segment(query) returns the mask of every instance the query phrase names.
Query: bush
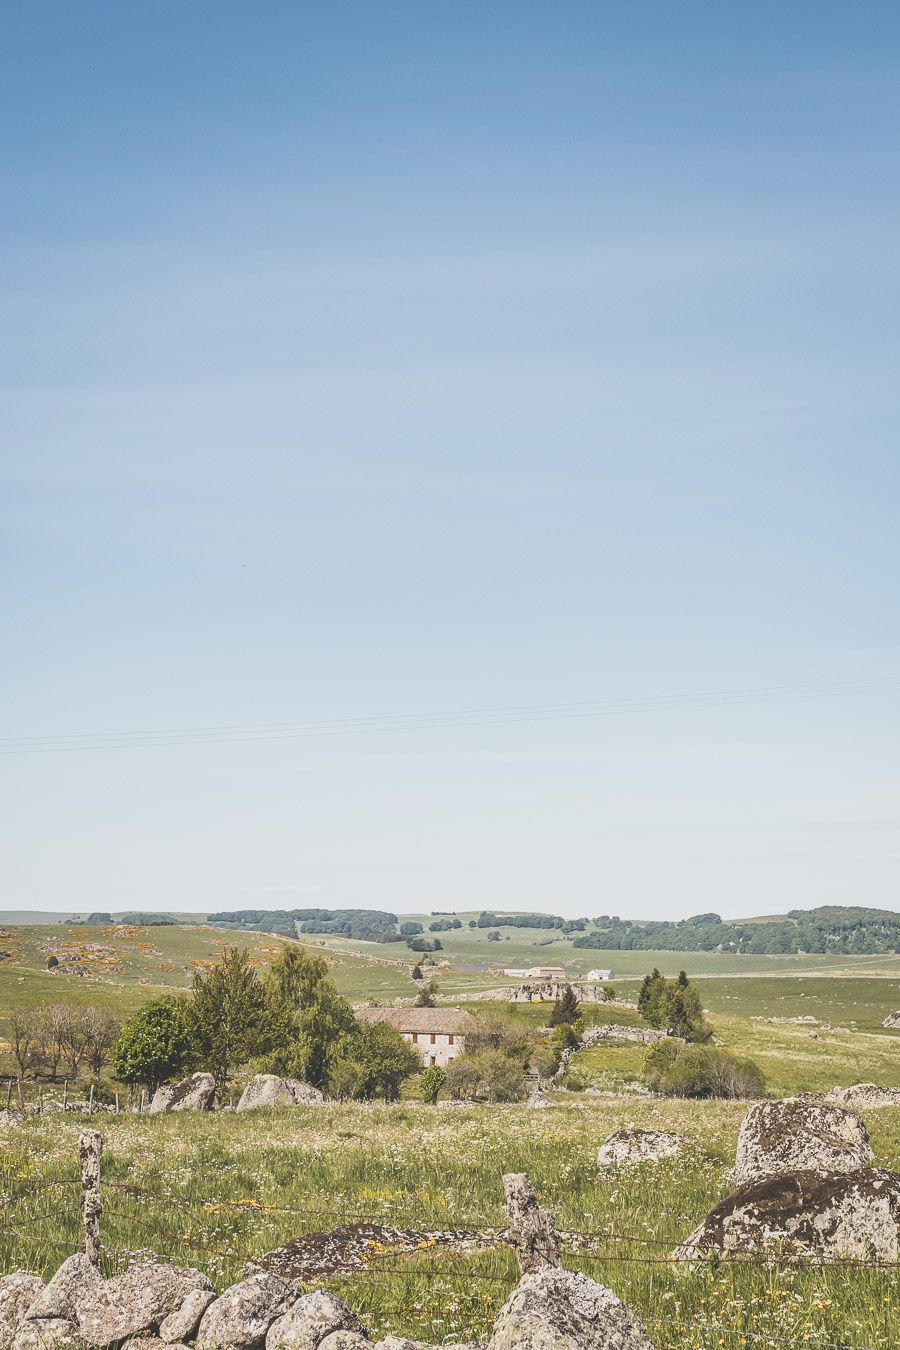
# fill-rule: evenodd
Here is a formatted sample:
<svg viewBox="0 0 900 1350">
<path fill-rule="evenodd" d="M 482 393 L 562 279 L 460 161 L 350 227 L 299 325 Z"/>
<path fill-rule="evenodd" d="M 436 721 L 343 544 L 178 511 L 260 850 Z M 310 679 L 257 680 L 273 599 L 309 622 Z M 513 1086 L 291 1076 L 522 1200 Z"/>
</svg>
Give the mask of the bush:
<svg viewBox="0 0 900 1350">
<path fill-rule="evenodd" d="M 644 1064 L 644 1080 L 650 1088 L 666 1096 L 688 1097 L 755 1098 L 764 1094 L 765 1082 L 762 1072 L 752 1059 L 740 1059 L 721 1049 L 704 1045 L 686 1044 L 669 1040 L 660 1042 L 649 1051 Z"/>
<path fill-rule="evenodd" d="M 490 1102 L 507 1102 L 521 1099 L 525 1092 L 525 1076 L 523 1062 L 517 1058 L 512 1058 L 501 1049 L 485 1046 L 473 1054 L 465 1054 L 452 1061 L 447 1070 L 447 1085 L 453 1097 L 473 1097 L 480 1095 L 487 1097 Z"/>
<path fill-rule="evenodd" d="M 441 1067 L 434 1065 L 424 1069 L 420 1076 L 420 1090 L 423 1102 L 433 1105 L 437 1102 L 440 1092 L 446 1083 L 446 1073 Z"/>
<path fill-rule="evenodd" d="M 144 1086 L 152 1092 L 161 1084 L 177 1076 L 187 1064 L 191 1049 L 191 1045 L 184 1002 L 174 997 L 165 997 L 152 1001 L 127 1021 L 113 1048 L 113 1072 L 120 1082 Z"/>
</svg>

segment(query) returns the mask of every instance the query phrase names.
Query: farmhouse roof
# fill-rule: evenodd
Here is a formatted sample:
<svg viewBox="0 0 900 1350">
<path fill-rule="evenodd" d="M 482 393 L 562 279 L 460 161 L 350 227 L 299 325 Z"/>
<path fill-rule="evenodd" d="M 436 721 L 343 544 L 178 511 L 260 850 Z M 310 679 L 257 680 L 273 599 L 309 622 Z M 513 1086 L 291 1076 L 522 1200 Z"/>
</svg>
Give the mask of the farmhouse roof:
<svg viewBox="0 0 900 1350">
<path fill-rule="evenodd" d="M 417 1007 L 397 1008 L 374 1006 L 366 1006 L 356 1009 L 358 1019 L 370 1022 L 387 1022 L 401 1032 L 414 1033 L 464 1034 L 475 1026 L 476 1019 L 470 1014 L 458 1008 Z"/>
</svg>

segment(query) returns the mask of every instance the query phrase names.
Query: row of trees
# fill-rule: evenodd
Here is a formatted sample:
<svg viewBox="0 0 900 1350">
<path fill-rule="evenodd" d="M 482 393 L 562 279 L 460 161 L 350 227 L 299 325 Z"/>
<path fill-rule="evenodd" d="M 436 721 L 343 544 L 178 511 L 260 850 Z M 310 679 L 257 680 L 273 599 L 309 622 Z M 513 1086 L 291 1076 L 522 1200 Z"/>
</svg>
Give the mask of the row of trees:
<svg viewBox="0 0 900 1350">
<path fill-rule="evenodd" d="M 158 998 L 127 1022 L 113 1050 L 113 1070 L 118 1080 L 151 1089 L 196 1068 L 213 1073 L 220 1098 L 237 1071 L 248 1064 L 255 1072 L 268 1072 L 305 1081 L 339 1096 L 395 1098 L 404 1079 L 421 1067 L 420 1057 L 395 1029 L 386 1024 L 361 1022 L 330 980 L 325 959 L 288 944 L 265 975 L 254 969 L 247 952 L 229 948 L 218 965 L 195 976 L 190 996 Z"/>
<path fill-rule="evenodd" d="M 54 1081 L 62 1075 L 75 1080 L 84 1066 L 96 1078 L 107 1063 L 121 1027 L 121 1020 L 102 1007 L 57 1003 L 44 1007 L 21 1008 L 13 1012 L 7 1021 L 7 1038 L 20 1077 L 41 1071 Z"/>
</svg>

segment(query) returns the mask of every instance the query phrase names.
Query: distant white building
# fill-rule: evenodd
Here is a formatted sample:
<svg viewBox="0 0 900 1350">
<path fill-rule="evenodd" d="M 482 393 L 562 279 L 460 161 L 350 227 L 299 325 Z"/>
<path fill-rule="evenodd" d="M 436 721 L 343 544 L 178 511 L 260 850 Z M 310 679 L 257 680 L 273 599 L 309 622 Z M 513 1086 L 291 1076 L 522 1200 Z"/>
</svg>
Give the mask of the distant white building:
<svg viewBox="0 0 900 1350">
<path fill-rule="evenodd" d="M 512 978 L 526 978 L 530 972 L 524 968 L 503 968 L 503 974 Z"/>
<path fill-rule="evenodd" d="M 526 978 L 542 980 L 564 980 L 567 978 L 565 969 L 560 966 L 535 966 L 526 971 Z"/>
<path fill-rule="evenodd" d="M 465 1050 L 466 1033 L 477 1025 L 472 1015 L 458 1008 L 396 1008 L 369 1006 L 356 1009 L 356 1015 L 360 1020 L 370 1022 L 385 1022 L 393 1026 L 419 1051 L 426 1066 L 445 1066 Z"/>
<path fill-rule="evenodd" d="M 589 971 L 585 977 L 588 982 L 601 982 L 614 979 L 614 973 L 612 969 L 607 969 L 602 968 Z"/>
</svg>

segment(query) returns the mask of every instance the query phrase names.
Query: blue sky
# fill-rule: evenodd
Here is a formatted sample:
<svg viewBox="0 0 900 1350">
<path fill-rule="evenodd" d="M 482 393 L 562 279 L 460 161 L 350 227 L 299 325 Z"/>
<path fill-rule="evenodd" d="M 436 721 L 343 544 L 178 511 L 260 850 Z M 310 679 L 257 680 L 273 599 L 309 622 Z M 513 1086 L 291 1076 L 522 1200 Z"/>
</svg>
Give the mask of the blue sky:
<svg viewBox="0 0 900 1350">
<path fill-rule="evenodd" d="M 900 13 L 894 5 L 706 4 L 47 4 L 5 7 L 0 72 L 0 557 L 5 658 L 0 666 L 3 908 L 361 904 L 404 910 L 518 906 L 571 914 L 761 913 L 826 902 L 897 906 L 900 786 L 897 421 Z M 231 736 L 104 749 L 100 735 L 213 726 L 246 727 L 634 699 L 628 714 L 352 728 L 341 735 Z M 803 686 L 795 698 L 694 699 L 707 691 Z"/>
</svg>

